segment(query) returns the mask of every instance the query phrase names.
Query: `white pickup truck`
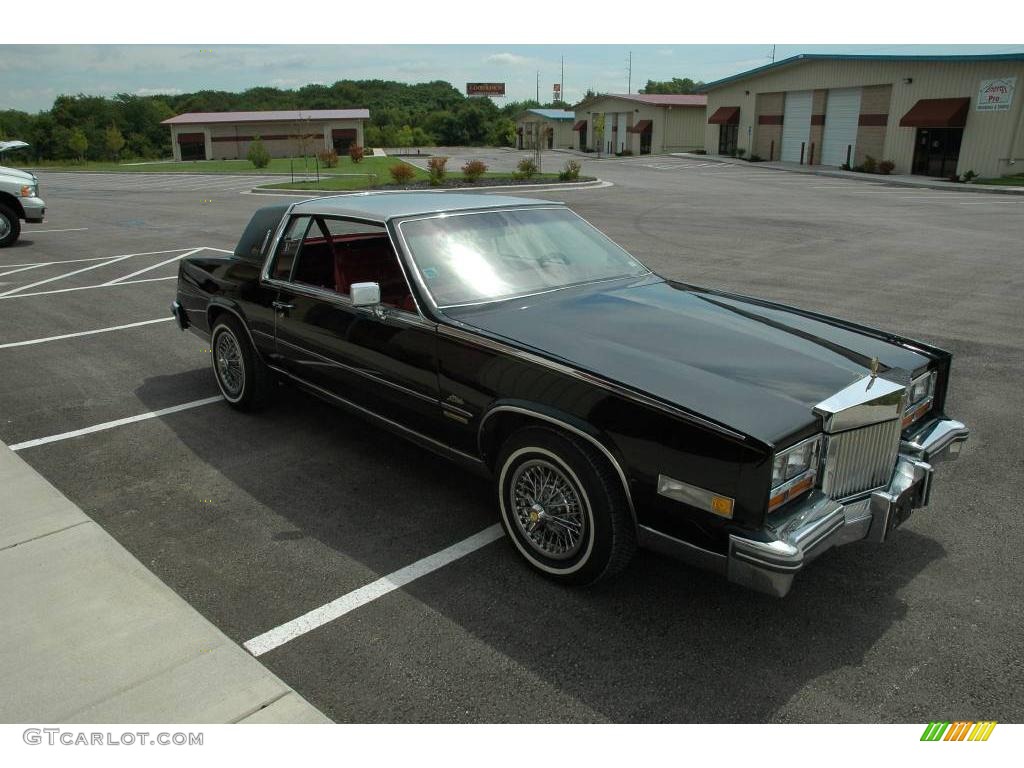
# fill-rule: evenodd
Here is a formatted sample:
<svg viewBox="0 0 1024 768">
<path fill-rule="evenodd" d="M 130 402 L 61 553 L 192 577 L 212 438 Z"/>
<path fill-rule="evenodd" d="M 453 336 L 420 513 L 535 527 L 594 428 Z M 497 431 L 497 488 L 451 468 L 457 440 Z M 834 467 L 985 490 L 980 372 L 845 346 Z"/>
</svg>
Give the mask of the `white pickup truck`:
<svg viewBox="0 0 1024 768">
<path fill-rule="evenodd" d="M 45 213 L 45 203 L 38 195 L 38 181 L 34 174 L 0 165 L 0 248 L 13 244 L 19 237 L 21 229 L 20 221 L 35 222 L 43 222 Z M 6 151 L 28 146 L 25 141 L 0 141 L 0 155 Z"/>
</svg>

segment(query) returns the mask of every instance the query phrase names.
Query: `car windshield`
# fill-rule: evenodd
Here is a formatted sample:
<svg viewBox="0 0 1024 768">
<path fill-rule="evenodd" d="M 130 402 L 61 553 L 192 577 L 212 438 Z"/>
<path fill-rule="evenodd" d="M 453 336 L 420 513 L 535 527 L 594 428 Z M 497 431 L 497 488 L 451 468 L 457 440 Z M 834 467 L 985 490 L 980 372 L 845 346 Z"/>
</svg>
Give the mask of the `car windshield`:
<svg viewBox="0 0 1024 768">
<path fill-rule="evenodd" d="M 447 215 L 403 222 L 400 229 L 418 271 L 437 304 L 442 307 L 504 299 L 582 283 L 648 274 L 647 268 L 593 227 L 567 209 L 537 209 L 504 210 L 458 215 Z"/>
</svg>

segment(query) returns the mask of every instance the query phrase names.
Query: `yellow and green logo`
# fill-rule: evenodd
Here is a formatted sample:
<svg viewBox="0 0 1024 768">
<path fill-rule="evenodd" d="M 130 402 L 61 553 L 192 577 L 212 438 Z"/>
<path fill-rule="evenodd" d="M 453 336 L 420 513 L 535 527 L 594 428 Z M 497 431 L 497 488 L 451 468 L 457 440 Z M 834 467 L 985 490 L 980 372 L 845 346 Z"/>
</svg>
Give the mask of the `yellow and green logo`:
<svg viewBox="0 0 1024 768">
<path fill-rule="evenodd" d="M 997 723 L 996 721 L 957 721 L 953 722 L 930 722 L 926 727 L 920 741 L 987 741 Z"/>
</svg>

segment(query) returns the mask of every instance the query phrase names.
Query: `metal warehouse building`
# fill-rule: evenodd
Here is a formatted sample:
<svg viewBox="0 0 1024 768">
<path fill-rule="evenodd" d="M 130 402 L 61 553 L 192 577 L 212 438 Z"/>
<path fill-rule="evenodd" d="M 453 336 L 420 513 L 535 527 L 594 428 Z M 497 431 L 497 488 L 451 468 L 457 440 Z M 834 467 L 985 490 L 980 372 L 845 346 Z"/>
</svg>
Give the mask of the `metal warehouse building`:
<svg viewBox="0 0 1024 768">
<path fill-rule="evenodd" d="M 369 111 L 365 109 L 188 113 L 167 119 L 161 123 L 170 126 L 174 160 L 245 159 L 252 140 L 258 135 L 272 157 L 290 157 L 319 153 L 333 148 L 340 154 L 346 153 L 351 144 L 363 145 L 363 122 L 369 118 Z"/>
<path fill-rule="evenodd" d="M 575 117 L 574 112 L 558 109 L 527 109 L 516 116 L 516 146 L 520 149 L 536 149 L 539 140 L 542 149 L 569 148 L 574 146 L 573 124 Z"/>
<path fill-rule="evenodd" d="M 796 56 L 708 84 L 704 89 L 708 102 L 704 147 L 711 154 L 733 154 L 739 148 L 764 159 L 825 166 L 862 165 L 866 156 L 895 163 L 894 173 L 947 177 L 972 170 L 985 178 L 1024 172 L 1024 98 L 1014 92 L 1024 81 L 1024 53 L 968 56 L 904 56 L 804 55 Z"/>
<path fill-rule="evenodd" d="M 653 94 L 609 94 L 595 96 L 584 100 L 575 107 L 576 121 L 572 128 L 576 135 L 575 148 L 597 150 L 609 154 L 631 153 L 635 155 L 691 150 L 703 147 L 707 97 L 703 95 Z M 600 116 L 605 119 L 603 134 L 598 134 Z"/>
</svg>

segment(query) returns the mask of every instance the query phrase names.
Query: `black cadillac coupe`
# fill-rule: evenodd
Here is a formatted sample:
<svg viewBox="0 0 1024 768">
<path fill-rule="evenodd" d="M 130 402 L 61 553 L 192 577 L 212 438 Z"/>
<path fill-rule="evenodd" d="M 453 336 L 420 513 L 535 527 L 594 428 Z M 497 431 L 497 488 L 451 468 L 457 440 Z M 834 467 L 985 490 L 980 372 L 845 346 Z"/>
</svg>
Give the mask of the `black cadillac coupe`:
<svg viewBox="0 0 1024 768">
<path fill-rule="evenodd" d="M 806 562 L 833 546 L 857 540 L 883 541 L 917 508 L 928 505 L 934 464 L 958 455 L 969 429 L 945 414 L 951 355 L 925 343 L 792 307 L 661 278 L 562 204 L 510 197 L 427 193 L 375 193 L 322 198 L 257 210 L 231 256 L 192 255 L 182 261 L 172 310 L 180 325 L 211 341 L 214 375 L 226 402 L 243 411 L 264 406 L 279 382 L 290 382 L 494 478 L 499 517 L 515 549 L 534 569 L 563 582 L 591 583 L 621 571 L 639 545 L 668 552 L 746 586 L 783 597 Z"/>
</svg>

